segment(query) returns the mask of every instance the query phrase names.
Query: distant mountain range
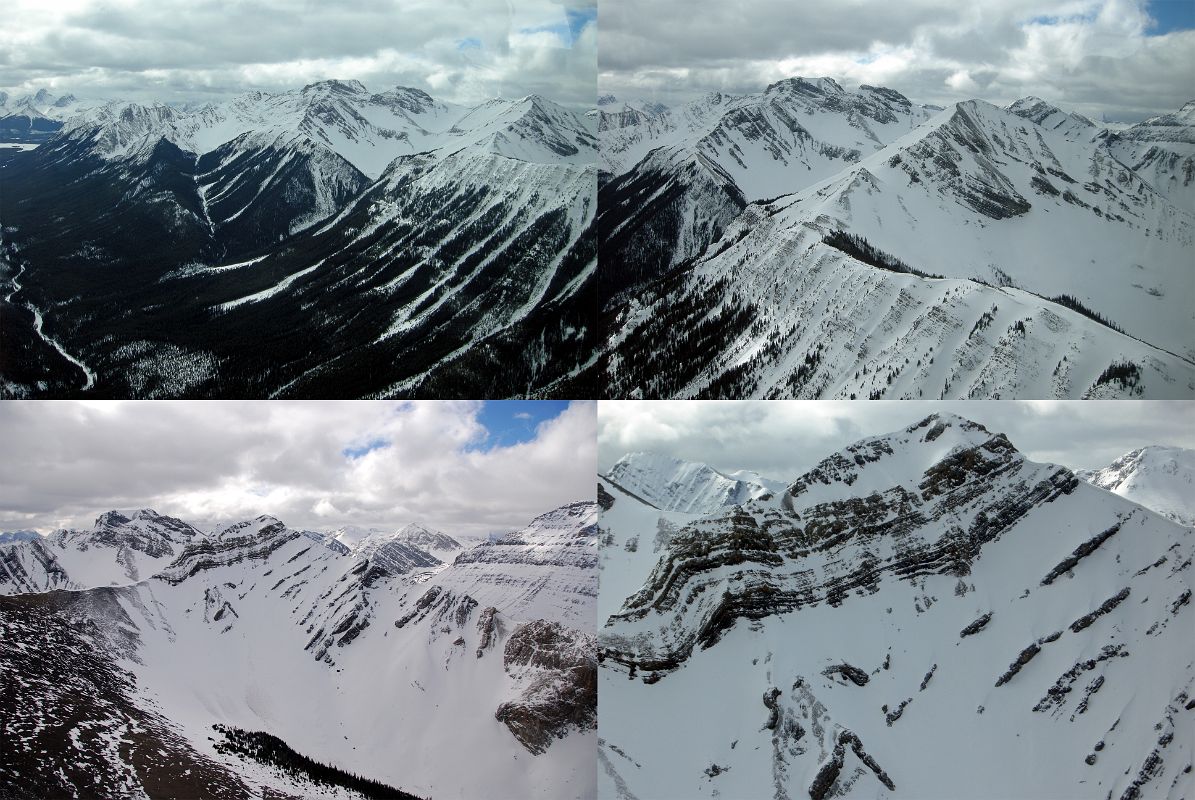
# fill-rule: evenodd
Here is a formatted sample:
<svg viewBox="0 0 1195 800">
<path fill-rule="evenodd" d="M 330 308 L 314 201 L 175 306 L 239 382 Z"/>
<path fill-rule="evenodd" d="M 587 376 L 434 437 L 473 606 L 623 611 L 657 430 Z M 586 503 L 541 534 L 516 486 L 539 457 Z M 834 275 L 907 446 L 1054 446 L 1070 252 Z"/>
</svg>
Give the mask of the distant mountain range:
<svg viewBox="0 0 1195 800">
<path fill-rule="evenodd" d="M 443 103 L 414 88 L 372 93 L 358 82 L 332 80 L 277 94 L 254 92 L 223 103 L 184 108 L 123 102 L 57 109 L 54 134 L 32 151 L 0 153 L 5 189 L 0 202 L 5 353 L 0 365 L 5 393 L 15 396 L 107 395 L 141 397 L 593 396 L 595 272 L 596 138 L 591 119 L 536 96 L 466 107 Z"/>
<path fill-rule="evenodd" d="M 17 96 L 0 91 L 0 142 L 42 142 L 61 129 L 64 120 L 83 110 L 96 105 L 97 101 L 82 101 L 71 94 L 56 95 L 43 88 L 32 94 Z"/>
<path fill-rule="evenodd" d="M 1193 480 L 1191 450 L 1151 447 L 1132 452 L 1105 470 L 1081 476 L 1062 466 L 1031 462 L 1005 436 L 958 416 L 939 413 L 890 434 L 869 437 L 830 455 L 782 488 L 696 514 L 663 509 L 644 501 L 650 487 L 668 487 L 669 508 L 695 507 L 711 483 L 678 481 L 672 476 L 711 471 L 694 464 L 679 470 L 660 457 L 628 455 L 618 472 L 639 475 L 634 489 L 600 478 L 602 556 L 599 795 L 613 797 L 918 797 L 1181 797 L 1191 787 L 1189 757 L 1195 744 L 1195 651 L 1191 631 L 1191 571 L 1195 531 L 1168 518 L 1191 518 L 1195 495 L 1174 490 Z"/>
<path fill-rule="evenodd" d="M 0 674 L 5 688 L 0 703 L 0 728 L 7 732 L 0 753 L 0 794 L 7 798 L 59 797 L 78 790 L 96 798 L 137 795 L 192 797 L 593 797 L 596 715 L 595 603 L 597 592 L 597 505 L 586 501 L 554 509 L 502 539 L 466 549 L 440 532 L 412 525 L 392 534 L 373 532 L 359 540 L 295 529 L 268 515 L 238 522 L 211 534 L 151 510 L 103 513 L 92 528 L 0 543 Z"/>
<path fill-rule="evenodd" d="M 1186 299 L 1195 295 L 1195 275 L 1188 266 L 1195 237 L 1195 105 L 1114 132 L 1032 96 L 1002 108 L 974 99 L 944 109 L 917 104 L 894 90 L 869 86 L 849 91 L 831 79 L 793 78 L 751 95 L 712 94 L 675 108 L 606 98 L 600 109 L 599 228 L 607 397 L 912 398 L 1195 397 L 1195 328 Z"/>
</svg>

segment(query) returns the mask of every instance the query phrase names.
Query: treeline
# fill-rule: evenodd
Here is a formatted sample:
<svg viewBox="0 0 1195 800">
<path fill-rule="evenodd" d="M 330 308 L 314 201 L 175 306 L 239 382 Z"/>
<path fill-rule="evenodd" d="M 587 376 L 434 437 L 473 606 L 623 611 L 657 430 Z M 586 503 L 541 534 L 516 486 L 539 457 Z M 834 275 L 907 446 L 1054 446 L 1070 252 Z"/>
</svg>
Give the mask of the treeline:
<svg viewBox="0 0 1195 800">
<path fill-rule="evenodd" d="M 824 243 L 841 251 L 866 264 L 892 272 L 916 275 L 917 277 L 941 279 L 943 276 L 922 271 L 914 268 L 897 258 L 880 250 L 869 243 L 864 237 L 837 229 L 832 231 L 823 238 Z"/>
<path fill-rule="evenodd" d="M 1046 298 L 1051 301 L 1067 307 L 1103 325 L 1121 333 L 1126 333 L 1123 329 L 1112 321 L 1095 311 L 1082 304 L 1078 299 L 1068 294 L 1063 294 L 1057 296 Z"/>
<path fill-rule="evenodd" d="M 260 763 L 276 768 L 293 778 L 306 779 L 316 783 L 341 787 L 358 793 L 372 800 L 427 800 L 371 779 L 363 777 L 311 759 L 296 752 L 280 739 L 267 733 L 246 731 L 235 727 L 216 724 L 212 727 L 226 739 L 215 744 L 215 749 L 219 752 L 252 759 Z"/>
</svg>

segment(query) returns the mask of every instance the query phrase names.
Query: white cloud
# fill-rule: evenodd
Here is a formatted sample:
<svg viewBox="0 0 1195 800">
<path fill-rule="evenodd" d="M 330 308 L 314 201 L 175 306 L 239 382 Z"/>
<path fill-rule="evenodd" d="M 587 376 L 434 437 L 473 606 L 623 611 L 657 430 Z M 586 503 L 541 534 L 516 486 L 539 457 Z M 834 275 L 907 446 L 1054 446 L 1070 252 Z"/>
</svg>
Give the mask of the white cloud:
<svg viewBox="0 0 1195 800">
<path fill-rule="evenodd" d="M 0 86 L 15 94 L 43 88 L 85 96 L 178 101 L 214 98 L 251 89 L 286 90 L 327 78 L 358 79 L 377 92 L 400 84 L 423 89 L 442 100 L 474 104 L 496 96 L 517 97 L 537 93 L 570 105 L 591 105 L 596 78 L 596 25 L 587 25 L 577 37 L 568 32 L 569 13 L 592 12 L 594 0 L 347 0 L 333 4 L 296 0 L 129 0 L 117 4 L 94 0 L 8 0 L 0 33 Z"/>
<path fill-rule="evenodd" d="M 957 3 L 946 0 L 848 0 L 839 3 L 799 4 L 781 0 L 746 0 L 733 4 L 692 4 L 678 0 L 662 0 L 648 12 L 630 0 L 603 0 L 599 81 L 602 92 L 676 102 L 703 91 L 754 92 L 779 79 L 796 75 L 833 77 L 848 85 L 868 84 L 892 87 L 919 102 L 944 104 L 974 97 L 1002 104 L 1032 94 L 1097 118 L 1102 113 L 1133 119 L 1177 109 L 1191 97 L 1189 76 L 1195 73 L 1195 30 L 1156 35 L 1144 0 L 987 0 L 983 3 Z"/>
<path fill-rule="evenodd" d="M 0 529 L 86 526 L 103 510 L 148 507 L 192 521 L 212 523 L 271 513 L 293 526 L 323 529 L 348 524 L 389 527 L 417 521 L 452 532 L 473 534 L 512 529 L 561 504 L 593 496 L 596 465 L 596 405 L 577 401 L 555 418 L 538 425 L 534 439 L 512 446 L 481 449 L 488 434 L 477 418 L 482 405 L 474 402 L 233 402 L 53 403 L 12 401 L 0 405 L 0 440 L 4 440 L 6 457 L 0 465 Z"/>
</svg>

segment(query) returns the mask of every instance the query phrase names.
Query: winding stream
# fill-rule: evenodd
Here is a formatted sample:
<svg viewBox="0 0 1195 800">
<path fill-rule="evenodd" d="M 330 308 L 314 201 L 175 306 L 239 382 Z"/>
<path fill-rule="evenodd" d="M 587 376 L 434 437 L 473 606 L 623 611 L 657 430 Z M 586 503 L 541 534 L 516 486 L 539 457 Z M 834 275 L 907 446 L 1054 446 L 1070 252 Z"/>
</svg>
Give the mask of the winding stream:
<svg viewBox="0 0 1195 800">
<path fill-rule="evenodd" d="M 85 380 L 81 390 L 86 391 L 95 385 L 95 374 L 82 362 L 66 351 L 62 345 L 43 331 L 43 318 L 39 309 L 28 301 L 22 301 L 21 305 L 30 310 L 34 316 L 34 329 L 38 336 L 52 347 L 69 362 L 84 372 Z M 22 263 L 11 280 L 12 288 L 5 298 L 6 302 L 13 303 L 13 297 L 22 289 L 19 279 L 26 269 Z M 2 261 L 7 267 L 8 261 Z"/>
</svg>

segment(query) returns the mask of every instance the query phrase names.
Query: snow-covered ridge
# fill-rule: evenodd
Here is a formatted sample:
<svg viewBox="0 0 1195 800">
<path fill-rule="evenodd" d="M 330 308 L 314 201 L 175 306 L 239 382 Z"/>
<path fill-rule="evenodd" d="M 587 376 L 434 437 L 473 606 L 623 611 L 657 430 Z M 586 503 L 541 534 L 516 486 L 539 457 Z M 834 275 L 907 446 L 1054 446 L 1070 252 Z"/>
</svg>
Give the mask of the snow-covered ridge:
<svg viewBox="0 0 1195 800">
<path fill-rule="evenodd" d="M 722 507 L 739 504 L 766 494 L 782 491 L 785 484 L 752 474 L 727 475 L 703 463 L 693 462 L 653 453 L 630 453 L 620 458 L 604 477 L 663 511 L 675 511 L 700 514 L 712 513 Z"/>
<path fill-rule="evenodd" d="M 453 106 L 406 87 L 373 94 L 357 83 L 331 81 L 277 94 L 250 93 L 224 103 L 189 107 L 113 102 L 72 117 L 64 130 L 36 148 L 6 176 L 6 191 L 29 198 L 28 208 L 72 174 L 84 193 L 113 191 L 120 199 L 121 213 L 104 222 L 106 210 L 87 207 L 73 217 L 72 231 L 98 230 L 94 246 L 74 241 L 70 232 L 56 228 L 56 245 L 37 247 L 44 218 L 6 219 L 27 260 L 15 266 L 31 273 L 65 257 L 112 264 L 113 258 L 153 277 L 108 287 L 114 295 L 143 297 L 133 314 L 191 313 L 217 317 L 228 335 L 204 348 L 176 340 L 173 326 L 159 326 L 163 337 L 116 346 L 128 318 L 94 315 L 85 296 L 76 302 L 52 296 L 59 284 L 23 288 L 53 313 L 46 326 L 69 339 L 61 347 L 82 362 L 106 364 L 91 384 L 119 383 L 113 394 L 169 396 L 195 392 L 213 377 L 213 366 L 252 360 L 253 335 L 233 332 L 300 313 L 315 347 L 286 360 L 263 385 L 223 391 L 271 396 L 323 396 L 329 384 L 349 380 L 361 396 L 436 394 L 485 380 L 487 394 L 535 394 L 576 378 L 591 366 L 596 337 L 589 297 L 597 280 L 592 223 L 596 213 L 596 140 L 593 121 L 540 96 L 493 100 L 472 108 Z M 52 394 L 72 377 L 63 365 L 61 379 L 13 387 L 16 392 Z M 515 369 L 492 374 L 485 365 L 505 360 L 507 353 L 523 353 Z M 385 366 L 364 380 L 358 366 L 381 353 Z M 192 297 L 187 310 L 166 297 Z M 147 235 L 156 243 L 152 249 L 139 246 Z"/>
<path fill-rule="evenodd" d="M 543 163 L 592 162 L 597 144 L 583 117 L 542 97 L 490 101 L 474 108 L 438 102 L 419 90 L 401 87 L 372 95 L 360 82 L 330 80 L 282 93 L 250 92 L 223 103 L 190 108 L 112 101 L 72 116 L 66 122 L 60 135 L 91 142 L 94 153 L 108 159 L 144 158 L 163 139 L 196 156 L 212 153 L 249 135 L 251 141 L 267 141 L 286 146 L 317 145 L 339 155 L 370 179 L 376 179 L 394 158 L 428 152 L 450 153 L 467 146 L 482 147 L 504 156 Z M 235 151 L 223 154 L 224 162 L 236 157 Z"/>
<path fill-rule="evenodd" d="M 1081 479 L 1141 505 L 1183 525 L 1195 527 L 1195 451 L 1186 448 L 1152 445 L 1131 451 L 1100 470 L 1076 472 Z"/>
<path fill-rule="evenodd" d="M 62 529 L 35 540 L 18 541 L 8 545 L 7 557 L 25 562 L 24 576 L 19 577 L 10 571 L 7 582 L 0 576 L 0 594 L 61 588 L 82 588 L 128 584 L 143 580 L 171 563 L 187 545 L 206 536 L 203 531 L 179 519 L 159 514 L 151 509 L 142 509 L 127 513 L 113 510 L 100 515 L 90 529 L 74 530 Z"/>
<path fill-rule="evenodd" d="M 675 142 L 662 143 L 602 186 L 601 253 L 618 268 L 608 283 L 616 323 L 608 333 L 610 397 L 878 398 L 1087 397 L 1189 398 L 1195 395 L 1195 355 L 1189 311 L 1181 299 L 1195 292 L 1195 278 L 1185 263 L 1195 235 L 1195 206 L 1180 196 L 1195 175 L 1183 159 L 1181 115 L 1154 126 L 1169 143 L 1149 161 L 1120 149 L 1128 140 L 1032 97 L 1004 109 L 972 100 L 914 119 L 899 98 L 868 89 L 880 99 L 871 105 L 824 82 L 798 81 L 765 91 L 763 104 L 740 108 L 732 101 L 698 103 L 725 127 L 741 116 L 764 133 L 731 148 L 734 137 L 703 138 L 708 127 L 675 125 Z M 806 127 L 802 102 L 831 132 L 802 141 L 834 144 L 851 152 L 824 150 L 825 166 L 786 173 L 796 151 L 762 145 L 790 129 L 777 121 L 784 112 Z M 603 147 L 615 154 L 630 152 L 634 124 L 624 133 L 603 132 Z M 719 173 L 682 159 L 667 167 L 669 156 L 697 152 Z M 765 194 L 752 180 L 783 182 Z M 674 265 L 686 267 L 653 286 Z M 741 159 L 719 157 L 718 146 Z"/>
<path fill-rule="evenodd" d="M 268 515 L 235 523 L 183 545 L 175 561 L 155 576 L 128 585 L 0 598 L 0 627 L 19 644 L 0 653 L 0 673 L 18 656 L 49 657 L 55 640 L 64 650 L 56 680 L 78 696 L 59 699 L 55 708 L 79 709 L 107 698 L 108 706 L 88 713 L 102 728 L 118 703 L 131 714 L 154 714 L 136 733 L 184 746 L 214 785 L 243 783 L 251 796 L 280 791 L 292 797 L 311 793 L 275 770 L 261 769 L 217 748 L 212 725 L 267 732 L 306 756 L 421 796 L 592 798 L 596 739 L 596 645 L 592 612 L 597 592 L 595 504 L 570 504 L 540 516 L 499 543 L 469 548 L 458 565 L 424 554 L 427 564 L 409 564 L 392 558 L 396 548 L 409 555 L 424 536 L 444 544 L 438 533 L 415 525 L 349 546 L 326 534 L 297 530 Z M 15 742 L 11 754 L 34 779 L 32 791 L 50 796 L 57 791 L 47 759 L 60 761 L 66 754 L 35 735 Z M 90 730 L 78 732 L 101 773 L 119 771 L 130 744 L 120 723 L 111 750 L 96 747 Z M 91 640 L 88 673 L 122 672 L 120 684 L 92 692 L 87 674 L 75 674 L 72 631 Z M 33 713 L 35 725 L 68 742 L 70 713 Z M 129 785 L 149 786 L 163 768 L 155 762 L 139 767 Z M 19 680 L 11 685 L 20 705 L 37 689 Z M 47 639 L 36 632 L 48 625 L 61 632 Z M 0 723 L 27 725 L 7 718 L 0 707 Z"/>
<path fill-rule="evenodd" d="M 1193 531 L 1082 481 L 1063 466 L 1033 463 L 1017 451 L 1008 436 L 944 413 L 886 435 L 870 437 L 825 458 L 778 497 L 756 500 L 699 519 L 679 520 L 608 487 L 601 534 L 616 546 L 637 537 L 640 552 L 653 545 L 643 534 L 655 527 L 656 564 L 630 595 L 601 602 L 616 609 L 602 628 L 600 791 L 615 796 L 682 798 L 711 793 L 739 797 L 977 797 L 1186 796 L 1190 791 L 1195 648 L 1189 636 Z"/>
</svg>

